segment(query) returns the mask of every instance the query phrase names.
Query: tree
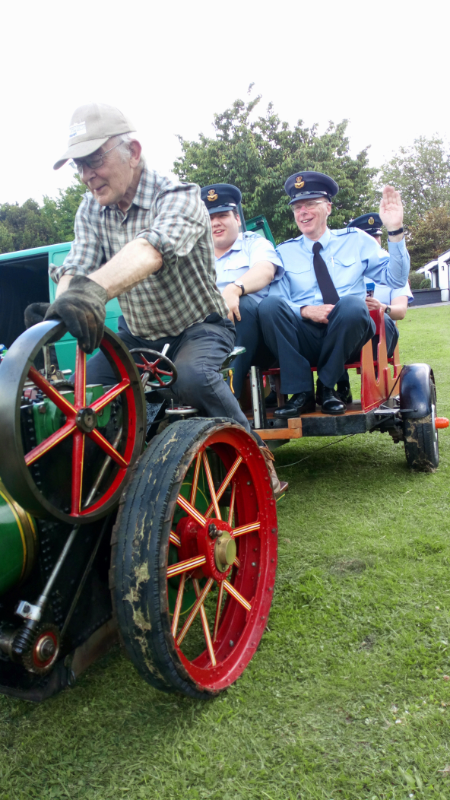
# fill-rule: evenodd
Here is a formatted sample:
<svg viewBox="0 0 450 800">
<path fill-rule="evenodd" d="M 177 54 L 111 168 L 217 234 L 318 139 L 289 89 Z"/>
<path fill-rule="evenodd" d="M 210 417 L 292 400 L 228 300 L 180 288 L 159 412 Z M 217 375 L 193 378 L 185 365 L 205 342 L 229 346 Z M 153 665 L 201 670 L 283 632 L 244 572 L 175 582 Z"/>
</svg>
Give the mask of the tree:
<svg viewBox="0 0 450 800">
<path fill-rule="evenodd" d="M 405 224 L 409 227 L 414 226 L 430 209 L 444 206 L 450 203 L 450 153 L 446 152 L 443 140 L 435 136 L 429 139 L 422 137 L 415 139 L 413 145 L 409 147 L 401 147 L 396 155 L 382 167 L 378 188 L 388 183 L 394 185 L 401 193 L 405 211 Z"/>
<path fill-rule="evenodd" d="M 408 240 L 408 248 L 411 259 L 411 266 L 413 270 L 418 269 L 436 258 L 445 251 L 450 250 L 450 206 L 442 206 L 437 208 L 432 209 L 410 229 Z"/>
<path fill-rule="evenodd" d="M 287 177 L 296 172 L 310 170 L 323 172 L 334 178 L 340 187 L 330 219 L 330 227 L 336 228 L 343 227 L 354 217 L 371 210 L 372 190 L 371 180 L 376 172 L 368 166 L 367 148 L 360 152 L 354 160 L 349 154 L 349 141 L 346 135 L 347 119 L 337 124 L 330 122 L 325 134 L 318 135 L 316 124 L 307 129 L 300 120 L 292 129 L 274 113 L 272 103 L 268 106 L 266 115 L 253 118 L 252 113 L 260 101 L 260 95 L 246 103 L 237 99 L 230 108 L 214 116 L 214 139 L 199 133 L 198 141 L 188 141 L 179 136 L 183 155 L 174 162 L 174 172 L 183 180 L 193 181 L 201 186 L 219 182 L 235 184 L 242 190 L 245 218 L 262 214 L 266 215 L 276 240 L 280 241 L 299 234 L 292 215 L 288 210 L 287 199 L 283 186 Z"/>
<path fill-rule="evenodd" d="M 55 200 L 44 195 L 42 211 L 43 215 L 54 227 L 55 242 L 64 242 L 73 240 L 74 232 L 74 221 L 76 213 L 87 188 L 76 175 L 73 183 L 64 191 L 60 189 L 58 198 Z"/>
<path fill-rule="evenodd" d="M 59 190 L 59 196 L 56 200 L 44 195 L 42 208 L 35 200 L 29 199 L 20 206 L 16 204 L 7 204 L 0 205 L 0 253 L 4 253 L 69 241 L 73 240 L 74 218 L 86 188 L 76 175 L 75 181 L 65 191 Z"/>
<path fill-rule="evenodd" d="M 55 240 L 52 237 L 54 229 L 51 221 L 43 217 L 41 209 L 36 201 L 29 199 L 21 205 L 7 203 L 0 206 L 0 222 L 3 232 L 1 243 L 3 253 L 12 250 L 21 250 L 45 245 Z M 5 234 L 9 231 L 9 237 Z"/>
</svg>

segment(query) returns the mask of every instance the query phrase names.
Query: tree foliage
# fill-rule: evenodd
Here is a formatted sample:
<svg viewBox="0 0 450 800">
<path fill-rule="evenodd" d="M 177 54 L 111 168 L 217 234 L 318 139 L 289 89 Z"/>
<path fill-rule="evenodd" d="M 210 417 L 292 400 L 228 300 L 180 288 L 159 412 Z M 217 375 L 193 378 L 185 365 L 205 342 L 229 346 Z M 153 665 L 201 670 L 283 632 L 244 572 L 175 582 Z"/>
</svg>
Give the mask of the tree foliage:
<svg viewBox="0 0 450 800">
<path fill-rule="evenodd" d="M 72 240 L 75 215 L 86 188 L 77 177 L 66 191 L 60 190 L 57 200 L 44 196 L 42 207 L 34 199 L 29 199 L 21 205 L 7 203 L 0 205 L 0 253 L 4 253 L 32 248 Z"/>
<path fill-rule="evenodd" d="M 409 227 L 416 225 L 420 219 L 430 210 L 450 204 L 450 154 L 446 150 L 443 140 L 435 136 L 429 139 L 422 137 L 415 139 L 413 145 L 408 147 L 400 147 L 399 151 L 382 168 L 380 175 L 379 188 L 387 183 L 391 184 L 400 191 L 405 210 L 405 224 Z"/>
<path fill-rule="evenodd" d="M 408 239 L 408 248 L 411 259 L 411 267 L 415 270 L 435 259 L 444 252 L 450 249 L 450 206 L 442 206 L 437 208 L 433 208 L 425 214 L 423 218 L 419 219 L 415 225 L 411 227 Z"/>
<path fill-rule="evenodd" d="M 210 138 L 201 133 L 197 141 L 188 141 L 179 136 L 183 155 L 175 161 L 173 170 L 181 179 L 195 182 L 202 186 L 219 182 L 230 183 L 238 186 L 242 192 L 244 213 L 247 219 L 262 213 L 266 216 L 277 242 L 299 233 L 287 204 L 284 183 L 288 176 L 298 171 L 315 170 L 328 174 L 339 184 L 340 190 L 335 200 L 329 226 L 335 228 L 345 227 L 351 218 L 371 210 L 372 194 L 371 180 L 376 172 L 368 166 L 367 147 L 354 158 L 349 155 L 349 141 L 346 135 L 347 119 L 337 124 L 330 122 L 325 134 L 319 135 L 316 124 L 307 129 L 301 120 L 291 129 L 288 123 L 281 121 L 270 103 L 265 115 L 254 118 L 253 113 L 261 98 L 259 96 L 247 102 L 236 100 L 230 108 L 214 116 L 214 137 Z"/>
</svg>

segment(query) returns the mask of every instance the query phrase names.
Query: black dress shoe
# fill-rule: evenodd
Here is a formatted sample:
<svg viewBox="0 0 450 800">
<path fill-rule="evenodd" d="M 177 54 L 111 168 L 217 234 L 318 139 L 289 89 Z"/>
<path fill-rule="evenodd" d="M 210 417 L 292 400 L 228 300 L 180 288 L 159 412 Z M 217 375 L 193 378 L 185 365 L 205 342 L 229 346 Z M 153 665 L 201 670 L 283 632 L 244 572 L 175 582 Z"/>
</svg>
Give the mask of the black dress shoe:
<svg viewBox="0 0 450 800">
<path fill-rule="evenodd" d="M 350 385 L 347 381 L 343 382 L 337 382 L 337 387 L 335 391 L 335 396 L 345 404 L 352 404 L 352 397 Z"/>
<path fill-rule="evenodd" d="M 345 413 L 346 408 L 345 404 L 340 401 L 335 395 L 333 389 L 323 386 L 323 392 L 322 413 L 328 414 L 337 415 Z"/>
<path fill-rule="evenodd" d="M 283 407 L 279 408 L 274 411 L 274 416 L 283 419 L 287 419 L 299 416 L 303 414 L 310 413 L 315 411 L 315 400 L 313 391 L 294 394 L 290 399 Z"/>
</svg>

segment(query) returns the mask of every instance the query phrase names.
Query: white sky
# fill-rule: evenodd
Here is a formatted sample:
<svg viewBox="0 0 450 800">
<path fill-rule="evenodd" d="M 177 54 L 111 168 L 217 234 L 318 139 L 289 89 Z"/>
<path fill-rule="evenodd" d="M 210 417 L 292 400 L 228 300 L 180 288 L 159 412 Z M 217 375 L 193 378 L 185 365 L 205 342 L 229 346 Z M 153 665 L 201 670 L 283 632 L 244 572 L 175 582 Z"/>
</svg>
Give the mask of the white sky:
<svg viewBox="0 0 450 800">
<path fill-rule="evenodd" d="M 43 193 L 53 196 L 72 181 L 73 173 L 68 165 L 55 173 L 51 166 L 66 149 L 70 116 L 77 105 L 94 100 L 116 105 L 130 117 L 138 130 L 150 166 L 167 175 L 180 151 L 176 134 L 194 140 L 200 131 L 211 137 L 213 113 L 227 109 L 237 97 L 246 100 L 248 84 L 255 82 L 255 91 L 263 96 L 258 112 L 263 114 L 270 100 L 276 113 L 292 125 L 300 118 L 307 127 L 318 121 L 322 133 L 329 121 L 351 120 L 348 131 L 353 155 L 369 144 L 371 164 L 379 167 L 400 145 L 408 145 L 419 135 L 447 137 L 450 121 L 448 48 L 446 42 L 450 13 L 446 0 L 383 0 L 346 4 L 335 0 L 242 2 L 205 0 L 128 3 L 124 2 L 41 0 L 40 4 L 26 0 L 3 8 L 0 62 L 2 106 L 0 203 L 24 202 L 30 196 L 41 202 Z"/>
</svg>

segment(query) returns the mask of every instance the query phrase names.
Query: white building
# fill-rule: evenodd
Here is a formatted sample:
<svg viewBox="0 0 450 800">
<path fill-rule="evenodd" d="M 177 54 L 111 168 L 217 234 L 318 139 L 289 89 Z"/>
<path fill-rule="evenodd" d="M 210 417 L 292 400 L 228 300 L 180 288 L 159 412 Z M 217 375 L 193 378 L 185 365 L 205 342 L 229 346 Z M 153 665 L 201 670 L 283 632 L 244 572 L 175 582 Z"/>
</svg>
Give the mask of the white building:
<svg viewBox="0 0 450 800">
<path fill-rule="evenodd" d="M 422 273 L 431 280 L 431 288 L 439 288 L 441 291 L 441 302 L 449 302 L 449 287 L 450 283 L 449 279 L 450 267 L 450 249 L 439 256 L 438 259 L 430 262 L 423 267 L 417 270 L 417 272 Z"/>
</svg>

